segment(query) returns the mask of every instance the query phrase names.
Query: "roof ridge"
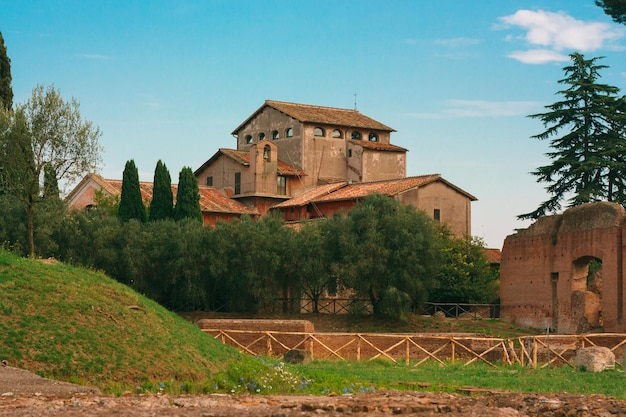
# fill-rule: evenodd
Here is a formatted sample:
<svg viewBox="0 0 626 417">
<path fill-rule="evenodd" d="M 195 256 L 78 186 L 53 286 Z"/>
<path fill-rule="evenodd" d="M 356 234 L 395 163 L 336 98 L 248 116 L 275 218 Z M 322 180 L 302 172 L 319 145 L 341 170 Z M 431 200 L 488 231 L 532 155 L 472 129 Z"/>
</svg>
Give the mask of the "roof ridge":
<svg viewBox="0 0 626 417">
<path fill-rule="evenodd" d="M 435 177 L 440 178 L 442 174 L 435 173 L 437 174 L 428 174 L 413 176 L 404 177 L 388 179 L 384 179 L 380 180 L 364 182 L 353 182 L 347 185 L 354 185 L 373 184 L 385 182 L 396 182 L 405 180 L 416 179 L 431 177 Z"/>
<path fill-rule="evenodd" d="M 360 113 L 358 110 L 346 108 L 334 107 L 330 106 L 326 106 L 307 104 L 293 102 L 265 99 L 265 103 L 270 105 L 273 103 L 292 105 L 305 107 L 312 108 L 317 108 L 333 110 L 337 110 L 350 112 L 355 113 Z"/>
</svg>

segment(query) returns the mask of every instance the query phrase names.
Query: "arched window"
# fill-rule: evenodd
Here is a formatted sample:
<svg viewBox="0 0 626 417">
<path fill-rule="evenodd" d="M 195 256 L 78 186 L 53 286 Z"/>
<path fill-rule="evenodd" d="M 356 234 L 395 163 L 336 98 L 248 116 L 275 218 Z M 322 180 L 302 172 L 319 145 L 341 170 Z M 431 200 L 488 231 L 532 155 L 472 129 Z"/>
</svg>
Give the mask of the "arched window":
<svg viewBox="0 0 626 417">
<path fill-rule="evenodd" d="M 247 144 L 251 144 L 253 141 L 252 136 L 250 135 L 246 135 L 245 139 L 245 143 Z"/>
<path fill-rule="evenodd" d="M 279 134 L 278 130 L 274 130 L 272 133 L 272 140 L 280 139 L 279 138 Z"/>
<path fill-rule="evenodd" d="M 357 131 L 352 131 L 351 134 L 351 138 L 354 140 L 361 140 L 361 133 Z"/>
<path fill-rule="evenodd" d="M 317 126 L 314 130 L 314 136 L 322 137 L 325 136 L 324 130 L 322 128 L 318 127 Z"/>
<path fill-rule="evenodd" d="M 378 140 L 378 135 L 375 133 L 369 133 L 369 141 L 373 142 L 377 142 Z"/>
<path fill-rule="evenodd" d="M 288 128 L 286 131 L 286 137 L 288 138 L 293 137 L 294 133 L 293 134 L 293 130 L 292 128 Z"/>
<path fill-rule="evenodd" d="M 269 145 L 265 145 L 263 151 L 263 157 L 266 162 L 270 162 L 271 160 L 271 149 Z"/>
<path fill-rule="evenodd" d="M 260 133 L 259 136 L 259 141 L 261 141 L 265 139 L 265 133 Z"/>
<path fill-rule="evenodd" d="M 332 137 L 335 138 L 342 138 L 342 132 L 338 129 L 334 129 L 332 133 Z"/>
</svg>

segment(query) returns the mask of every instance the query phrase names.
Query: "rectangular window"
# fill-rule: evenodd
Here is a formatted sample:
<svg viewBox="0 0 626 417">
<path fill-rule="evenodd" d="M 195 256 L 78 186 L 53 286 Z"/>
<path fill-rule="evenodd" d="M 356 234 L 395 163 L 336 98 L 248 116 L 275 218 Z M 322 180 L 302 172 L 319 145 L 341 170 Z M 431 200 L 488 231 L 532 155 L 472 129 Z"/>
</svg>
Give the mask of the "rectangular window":
<svg viewBox="0 0 626 417">
<path fill-rule="evenodd" d="M 280 195 L 285 195 L 287 194 L 286 185 L 286 177 L 282 176 L 277 176 L 277 193 Z"/>
<path fill-rule="evenodd" d="M 206 178 L 206 185 L 209 186 L 213 186 L 213 178 L 214 177 L 210 176 Z"/>
<path fill-rule="evenodd" d="M 241 174 L 240 172 L 236 172 L 235 175 L 234 194 L 240 194 L 241 192 Z"/>
<path fill-rule="evenodd" d="M 434 209 L 433 214 L 433 216 L 434 220 L 439 221 L 441 220 L 440 211 L 440 209 Z"/>
</svg>

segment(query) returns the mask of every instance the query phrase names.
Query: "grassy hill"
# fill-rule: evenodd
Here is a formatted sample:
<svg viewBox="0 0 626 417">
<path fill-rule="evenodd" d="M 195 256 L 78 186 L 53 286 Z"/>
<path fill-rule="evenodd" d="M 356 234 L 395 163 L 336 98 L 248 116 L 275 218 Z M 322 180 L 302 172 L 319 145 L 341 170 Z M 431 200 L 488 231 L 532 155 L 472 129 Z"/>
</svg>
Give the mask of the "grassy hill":
<svg viewBox="0 0 626 417">
<path fill-rule="evenodd" d="M 0 356 L 0 360 L 6 360 L 9 365 L 26 369 L 46 377 L 94 386 L 109 390 L 119 387 L 137 387 L 168 381 L 180 383 L 208 381 L 210 377 L 240 360 L 239 353 L 204 334 L 194 325 L 101 273 L 74 267 L 52 261 L 23 259 L 0 250 Z"/>
</svg>

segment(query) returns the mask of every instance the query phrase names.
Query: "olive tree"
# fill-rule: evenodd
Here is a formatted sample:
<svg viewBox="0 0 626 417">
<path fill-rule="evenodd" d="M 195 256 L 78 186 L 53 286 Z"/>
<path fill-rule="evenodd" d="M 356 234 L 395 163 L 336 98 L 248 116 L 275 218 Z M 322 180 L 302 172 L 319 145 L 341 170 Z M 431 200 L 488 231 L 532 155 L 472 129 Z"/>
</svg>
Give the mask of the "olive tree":
<svg viewBox="0 0 626 417">
<path fill-rule="evenodd" d="M 0 126 L 4 126 L 0 131 L 0 165 L 2 169 L 2 186 L 4 191 L 21 199 L 27 206 L 27 220 L 29 240 L 29 253 L 32 258 L 35 254 L 34 228 L 35 206 L 43 200 L 44 169 L 50 170 L 59 182 L 72 183 L 85 174 L 96 169 L 100 162 L 101 148 L 98 141 L 101 134 L 99 128 L 81 117 L 79 102 L 74 98 L 66 102 L 53 86 L 46 87 L 37 85 L 27 103 L 17 106 L 14 112 L 4 109 Z"/>
</svg>

